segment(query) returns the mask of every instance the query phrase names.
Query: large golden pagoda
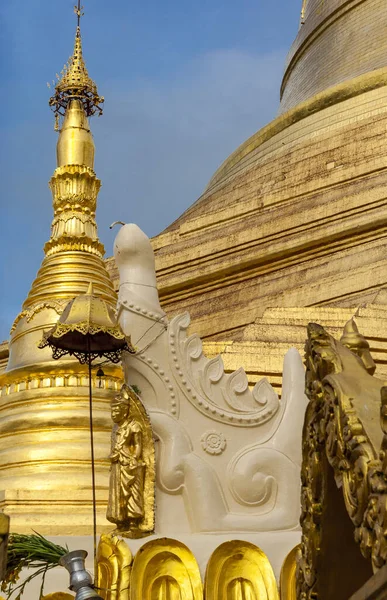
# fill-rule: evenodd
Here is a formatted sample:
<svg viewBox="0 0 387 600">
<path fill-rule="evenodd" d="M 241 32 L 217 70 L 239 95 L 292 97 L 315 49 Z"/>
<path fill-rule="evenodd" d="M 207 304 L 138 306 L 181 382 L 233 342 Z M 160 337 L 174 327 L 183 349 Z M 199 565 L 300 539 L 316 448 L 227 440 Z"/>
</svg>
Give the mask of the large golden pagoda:
<svg viewBox="0 0 387 600">
<path fill-rule="evenodd" d="M 95 292 L 115 309 L 116 295 L 103 260 L 104 248 L 98 238 L 95 217 L 97 197 L 101 183 L 94 172 L 94 144 L 87 118 L 100 109 L 103 98 L 99 97 L 95 83 L 90 79 L 83 59 L 80 27 L 77 23 L 74 51 L 50 101 L 58 120 L 63 115 L 57 146 L 57 167 L 49 183 L 52 192 L 54 213 L 50 239 L 45 246 L 45 258 L 20 313 L 12 324 L 7 367 L 1 376 L 1 459 L 0 476 L 1 506 L 12 518 L 13 530 L 26 531 L 36 528 L 43 533 L 89 533 L 91 529 L 91 482 L 88 407 L 88 377 L 85 368 L 74 359 L 53 361 L 50 349 L 37 348 L 44 332 L 54 325 L 68 301 L 86 290 L 91 282 Z M 106 366 L 104 379 L 93 383 L 97 472 L 97 495 L 107 496 L 108 460 L 110 437 L 109 399 L 120 384 L 120 368 Z M 105 524 L 105 506 L 103 502 L 99 512 L 100 525 Z"/>
<path fill-rule="evenodd" d="M 335 335 L 359 308 L 362 332 L 369 338 L 377 337 L 370 304 L 384 304 L 386 300 L 383 290 L 387 283 L 386 235 L 387 215 L 386 207 L 387 161 L 386 155 L 387 93 L 387 14 L 385 0 L 304 0 L 299 31 L 288 55 L 281 90 L 281 103 L 278 117 L 242 144 L 217 170 L 203 194 L 181 217 L 153 240 L 161 302 L 169 315 L 188 310 L 191 316 L 191 328 L 206 340 L 206 354 L 215 356 L 220 351 L 227 369 L 232 370 L 243 364 L 252 382 L 265 375 L 280 389 L 283 356 L 290 344 L 302 349 L 308 320 L 323 322 Z M 371 350 L 378 349 L 375 357 L 379 368 L 384 369 L 386 344 L 371 341 Z M 109 258 L 108 267 L 115 279 L 114 265 Z"/>
</svg>

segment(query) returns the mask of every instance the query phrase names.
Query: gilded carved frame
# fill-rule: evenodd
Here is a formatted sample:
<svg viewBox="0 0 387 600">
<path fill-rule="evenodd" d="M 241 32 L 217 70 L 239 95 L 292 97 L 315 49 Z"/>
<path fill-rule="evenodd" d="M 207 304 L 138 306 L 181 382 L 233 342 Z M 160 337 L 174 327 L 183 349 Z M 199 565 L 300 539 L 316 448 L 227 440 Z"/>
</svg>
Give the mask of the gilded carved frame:
<svg viewBox="0 0 387 600">
<path fill-rule="evenodd" d="M 353 400 L 344 390 L 337 375 L 343 372 L 350 349 L 352 356 L 356 354 L 355 379 L 372 378 L 375 368 L 369 350 L 368 344 L 358 331 L 355 323 L 351 320 L 346 326 L 340 344 L 319 325 L 309 323 L 306 347 L 306 393 L 309 399 L 303 430 L 303 459 L 301 477 L 302 486 L 301 497 L 302 511 L 301 516 L 302 540 L 297 559 L 297 597 L 305 599 L 318 598 L 318 576 L 322 537 L 322 515 L 326 501 L 326 484 L 323 465 L 324 453 L 332 469 L 337 486 L 342 492 L 346 510 L 354 526 L 354 536 L 364 557 L 372 560 L 372 566 L 375 571 L 387 561 L 387 475 L 387 460 L 385 450 L 387 446 L 387 387 L 381 389 L 381 424 L 384 434 L 382 446 L 379 452 L 373 447 L 362 423 L 353 406 Z"/>
</svg>

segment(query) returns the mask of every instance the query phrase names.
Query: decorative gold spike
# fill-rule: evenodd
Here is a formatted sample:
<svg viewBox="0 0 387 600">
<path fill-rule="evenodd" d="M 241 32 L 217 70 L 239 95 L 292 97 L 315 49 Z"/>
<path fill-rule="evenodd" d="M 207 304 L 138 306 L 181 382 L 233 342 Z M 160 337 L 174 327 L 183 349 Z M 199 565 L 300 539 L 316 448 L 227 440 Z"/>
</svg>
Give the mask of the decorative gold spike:
<svg viewBox="0 0 387 600">
<path fill-rule="evenodd" d="M 56 114 L 64 114 L 71 99 L 77 98 L 82 101 L 85 112 L 87 116 L 91 116 L 97 112 L 101 115 L 102 111 L 101 105 L 104 99 L 98 95 L 97 87 L 94 81 L 89 77 L 83 57 L 82 48 L 81 34 L 79 22 L 80 18 L 83 14 L 82 9 L 79 4 L 76 8 L 76 12 L 78 19 L 73 53 L 68 60 L 68 64 L 64 66 L 64 71 L 60 79 L 57 73 L 58 82 L 55 86 L 55 93 L 50 99 L 49 104 Z"/>
<path fill-rule="evenodd" d="M 79 27 L 80 23 L 80 18 L 85 15 L 83 11 L 84 7 L 80 5 L 80 1 L 78 0 L 78 4 L 74 6 L 74 12 L 77 16 L 77 24 Z"/>
<path fill-rule="evenodd" d="M 89 77 L 83 57 L 81 36 L 80 27 L 77 27 L 73 53 L 68 62 L 66 75 L 60 80 L 57 86 L 57 92 L 66 91 L 70 90 L 82 92 L 88 91 L 89 92 L 96 96 L 98 95 L 96 85 L 93 80 Z"/>
<path fill-rule="evenodd" d="M 359 331 L 354 318 L 352 318 L 345 324 L 343 334 L 340 340 L 341 343 L 354 353 L 358 355 L 362 361 L 366 369 L 371 375 L 375 372 L 376 366 L 372 358 L 367 340 L 365 338 Z"/>
</svg>

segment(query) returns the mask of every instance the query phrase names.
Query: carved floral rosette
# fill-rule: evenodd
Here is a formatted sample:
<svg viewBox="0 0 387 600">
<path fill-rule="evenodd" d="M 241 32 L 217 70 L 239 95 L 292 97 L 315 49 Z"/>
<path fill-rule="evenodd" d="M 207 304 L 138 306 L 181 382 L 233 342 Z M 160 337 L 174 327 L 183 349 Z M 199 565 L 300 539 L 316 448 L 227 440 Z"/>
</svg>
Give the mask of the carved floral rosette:
<svg viewBox="0 0 387 600">
<path fill-rule="evenodd" d="M 382 465 L 354 409 L 352 400 L 342 389 L 337 375 L 344 370 L 339 345 L 321 326 L 311 323 L 308 327 L 308 339 L 306 345 L 306 393 L 309 399 L 303 430 L 303 459 L 301 476 L 302 484 L 301 498 L 302 510 L 301 516 L 302 540 L 297 559 L 297 597 L 307 600 L 318 598 L 318 578 L 322 532 L 321 524 L 326 496 L 326 473 L 324 467 L 325 455 L 332 468 L 336 484 L 342 491 L 346 509 L 354 525 L 354 535 L 364 556 L 372 559 L 373 569 L 378 569 L 386 562 L 387 556 L 386 536 L 387 526 L 386 504 L 387 494 L 386 464 Z M 370 377 L 370 356 L 367 348 L 366 365 L 362 356 L 351 346 L 351 351 L 359 356 L 358 361 L 359 376 Z M 387 433 L 387 418 L 384 424 L 384 411 L 387 416 L 387 395 L 384 406 L 382 392 L 382 428 Z M 364 349 L 364 338 L 359 335 Z M 380 456 L 384 459 L 384 448 Z M 341 346 L 344 353 L 349 351 Z"/>
</svg>

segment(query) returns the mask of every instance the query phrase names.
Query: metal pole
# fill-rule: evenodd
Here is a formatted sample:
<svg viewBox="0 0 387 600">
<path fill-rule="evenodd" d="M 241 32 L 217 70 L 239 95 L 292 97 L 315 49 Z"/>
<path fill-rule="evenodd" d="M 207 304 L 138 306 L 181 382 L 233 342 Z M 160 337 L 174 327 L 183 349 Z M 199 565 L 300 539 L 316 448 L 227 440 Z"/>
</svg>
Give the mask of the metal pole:
<svg viewBox="0 0 387 600">
<path fill-rule="evenodd" d="M 94 560 L 95 578 L 97 574 L 96 566 L 97 564 L 96 558 L 97 554 L 97 528 L 96 505 L 96 495 L 95 472 L 94 444 L 93 435 L 93 423 L 92 400 L 92 377 L 91 362 L 90 341 L 88 338 L 88 358 L 89 380 L 89 411 L 90 433 L 91 460 L 92 478 L 92 491 L 93 513 L 93 538 Z"/>
</svg>

